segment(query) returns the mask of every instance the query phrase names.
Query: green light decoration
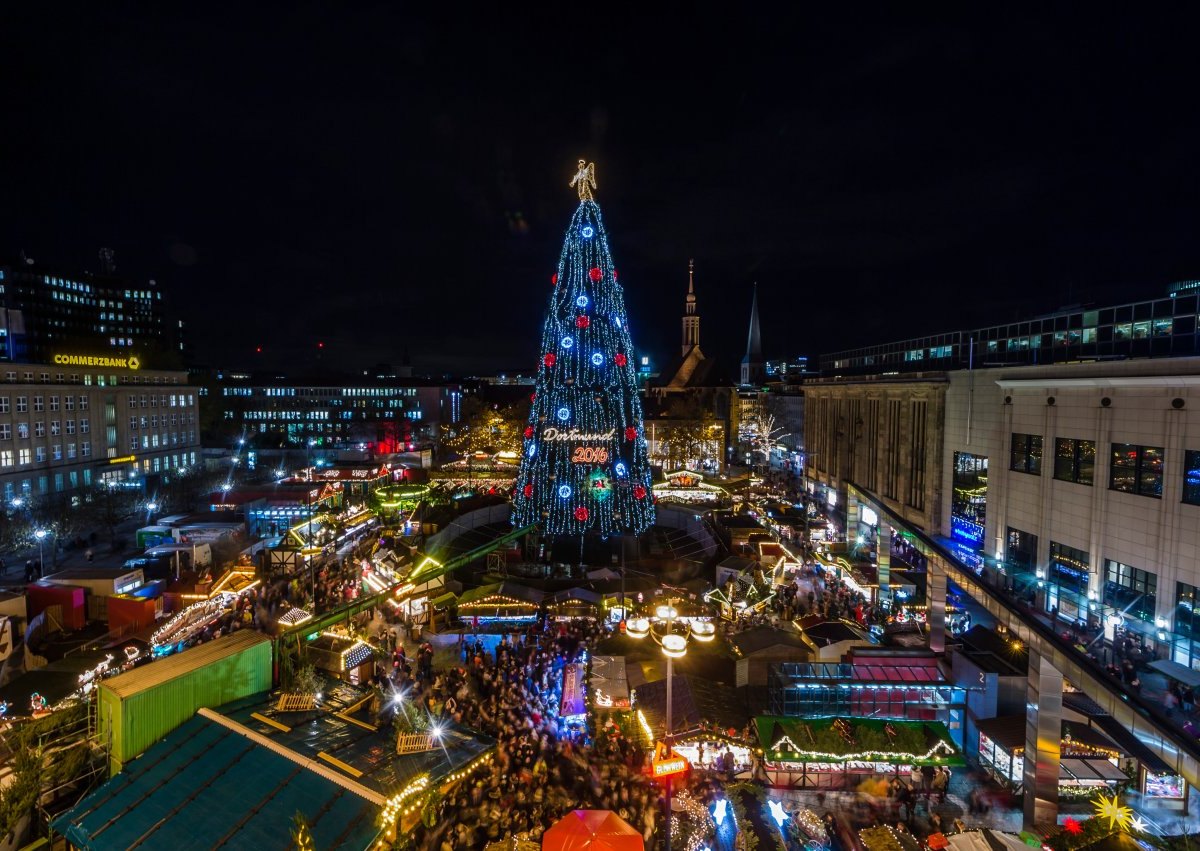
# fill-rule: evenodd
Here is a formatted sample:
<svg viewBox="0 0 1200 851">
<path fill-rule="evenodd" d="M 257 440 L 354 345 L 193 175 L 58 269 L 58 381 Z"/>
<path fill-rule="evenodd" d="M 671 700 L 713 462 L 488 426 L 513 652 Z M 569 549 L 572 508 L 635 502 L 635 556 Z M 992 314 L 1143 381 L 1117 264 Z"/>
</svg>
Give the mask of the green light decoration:
<svg viewBox="0 0 1200 851">
<path fill-rule="evenodd" d="M 612 481 L 609 476 L 603 469 L 598 467 L 588 476 L 588 488 L 592 498 L 598 502 L 602 502 L 607 500 L 612 497 L 613 489 Z"/>
<path fill-rule="evenodd" d="M 655 519 L 650 470 L 632 345 L 623 296 L 610 251 L 600 209 L 591 195 L 595 186 L 594 167 L 584 164 L 574 182 L 581 199 L 567 229 L 556 273 L 551 276 L 552 291 L 544 324 L 536 380 L 513 501 L 512 523 L 519 527 L 539 523 L 546 535 L 641 534 Z"/>
</svg>

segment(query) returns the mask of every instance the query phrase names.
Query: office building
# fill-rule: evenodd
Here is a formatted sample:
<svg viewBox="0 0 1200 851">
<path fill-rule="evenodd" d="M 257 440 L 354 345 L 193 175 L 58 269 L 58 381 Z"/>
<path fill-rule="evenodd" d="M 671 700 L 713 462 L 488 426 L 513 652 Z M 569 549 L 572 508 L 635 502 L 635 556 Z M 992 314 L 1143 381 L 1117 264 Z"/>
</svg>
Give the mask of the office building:
<svg viewBox="0 0 1200 851">
<path fill-rule="evenodd" d="M 373 451 L 383 453 L 406 451 L 411 443 L 436 440 L 439 425 L 457 422 L 461 415 L 463 388 L 457 383 L 413 378 L 356 376 L 348 378 L 292 379 L 286 376 L 217 371 L 208 377 L 201 401 L 214 434 L 205 438 L 218 443 L 242 438 L 260 449 L 306 447 L 310 441 L 323 448 L 350 447 L 362 444 Z"/>
<path fill-rule="evenodd" d="M 18 497 L 39 497 L 81 489 L 105 482 L 140 485 L 156 476 L 196 464 L 199 448 L 196 388 L 188 385 L 186 372 L 151 369 L 136 357 L 59 352 L 49 354 L 50 365 L 16 363 L 0 364 L 0 488 L 7 503 Z"/>
<path fill-rule="evenodd" d="M 1200 617 L 1194 614 L 1200 580 L 1200 361 L 1196 355 L 1197 294 L 1096 309 L 1080 309 L 1022 322 L 843 352 L 821 358 L 828 377 L 805 384 L 809 476 L 843 494 L 848 482 L 869 490 L 892 512 L 929 534 L 943 539 L 975 570 L 1028 596 L 1039 609 L 1063 619 L 1126 627 L 1162 656 L 1200 670 Z"/>
<path fill-rule="evenodd" d="M 14 264 L 0 265 L 0 360 L 28 363 L 50 363 L 53 354 L 69 350 L 131 355 L 165 366 L 178 366 L 183 351 L 182 324 L 177 320 L 170 328 L 163 315 L 162 293 L 154 281 L 136 285 L 113 275 L 111 252 L 101 254 L 101 267 L 110 273 L 93 274 L 57 270 L 24 260 Z"/>
</svg>

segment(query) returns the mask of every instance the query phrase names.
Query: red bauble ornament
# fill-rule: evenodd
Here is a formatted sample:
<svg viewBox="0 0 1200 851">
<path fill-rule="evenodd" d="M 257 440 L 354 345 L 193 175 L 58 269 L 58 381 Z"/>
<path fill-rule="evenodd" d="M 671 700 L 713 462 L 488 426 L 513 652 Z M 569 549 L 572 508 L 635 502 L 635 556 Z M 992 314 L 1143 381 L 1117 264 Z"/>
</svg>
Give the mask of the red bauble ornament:
<svg viewBox="0 0 1200 851">
<path fill-rule="evenodd" d="M 536 392 L 530 394 L 530 401 L 533 402 L 536 400 Z"/>
<path fill-rule="evenodd" d="M 528 439 L 533 436 L 534 430 L 532 426 L 527 426 L 524 431 L 524 437 Z"/>
<path fill-rule="evenodd" d="M 614 362 L 618 367 L 623 367 L 628 363 L 627 358 L 625 354 L 621 353 L 614 354 Z"/>
<path fill-rule="evenodd" d="M 602 277 L 602 270 L 598 267 L 594 267 L 589 270 L 589 276 L 592 281 L 597 283 L 601 281 Z"/>
<path fill-rule="evenodd" d="M 590 320 L 588 316 L 584 315 L 580 315 L 576 317 L 575 323 L 578 329 L 586 329 L 590 324 Z"/>
<path fill-rule="evenodd" d="M 614 281 L 617 280 L 618 276 L 617 270 L 614 267 L 613 272 L 613 277 Z"/>
<path fill-rule="evenodd" d="M 557 285 L 558 277 L 556 273 L 552 275 L 551 279 L 552 285 L 556 286 Z"/>
<path fill-rule="evenodd" d="M 631 441 L 635 440 L 637 436 L 637 432 L 636 428 L 631 426 L 632 427 L 627 427 L 624 431 L 624 436 L 627 441 Z"/>
<path fill-rule="evenodd" d="M 547 353 L 543 358 L 543 362 L 546 367 L 549 368 L 554 366 L 556 362 L 556 355 L 552 353 Z"/>
<path fill-rule="evenodd" d="M 645 498 L 647 492 L 646 491 L 645 487 L 639 484 L 639 485 L 634 486 L 633 491 L 635 498 L 640 500 Z"/>
<path fill-rule="evenodd" d="M 533 484 L 526 484 L 523 488 L 523 494 L 525 498 L 531 498 L 533 494 Z"/>
<path fill-rule="evenodd" d="M 584 522 L 588 520 L 589 512 L 587 508 L 583 506 L 578 506 L 574 512 L 574 516 L 577 521 Z"/>
</svg>

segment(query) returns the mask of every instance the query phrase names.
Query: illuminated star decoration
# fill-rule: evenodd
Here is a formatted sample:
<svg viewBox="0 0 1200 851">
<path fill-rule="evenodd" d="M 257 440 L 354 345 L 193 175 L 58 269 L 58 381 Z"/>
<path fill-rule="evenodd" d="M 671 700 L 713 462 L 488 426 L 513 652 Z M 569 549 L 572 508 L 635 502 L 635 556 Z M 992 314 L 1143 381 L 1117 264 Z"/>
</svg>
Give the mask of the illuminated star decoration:
<svg viewBox="0 0 1200 851">
<path fill-rule="evenodd" d="M 1093 802 L 1094 811 L 1097 818 L 1108 818 L 1110 830 L 1115 827 L 1124 830 L 1129 826 L 1132 814 L 1131 809 L 1120 804 L 1119 797 L 1114 794 L 1111 798 L 1101 795 Z"/>
<path fill-rule="evenodd" d="M 1063 830 L 1070 834 L 1075 835 L 1082 833 L 1082 827 L 1078 821 L 1073 818 L 1067 817 L 1063 823 Z"/>
<path fill-rule="evenodd" d="M 782 803 L 778 801 L 772 800 L 768 802 L 771 817 L 776 821 L 778 827 L 782 830 L 784 823 L 790 816 L 784 809 Z"/>
<path fill-rule="evenodd" d="M 1132 831 L 1143 833 L 1147 831 L 1148 824 L 1139 816 L 1134 816 L 1131 820 L 1129 826 Z"/>
<path fill-rule="evenodd" d="M 726 817 L 726 813 L 728 802 L 726 799 L 718 799 L 714 804 L 713 813 L 712 813 L 715 824 L 719 827 L 722 825 Z"/>
</svg>

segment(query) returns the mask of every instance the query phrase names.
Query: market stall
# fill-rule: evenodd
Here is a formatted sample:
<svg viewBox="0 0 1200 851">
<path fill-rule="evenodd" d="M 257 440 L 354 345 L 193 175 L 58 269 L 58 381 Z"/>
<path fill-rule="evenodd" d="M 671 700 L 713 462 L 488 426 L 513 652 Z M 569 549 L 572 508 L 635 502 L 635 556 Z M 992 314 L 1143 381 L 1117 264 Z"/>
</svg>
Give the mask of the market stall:
<svg viewBox="0 0 1200 851">
<path fill-rule="evenodd" d="M 509 626 L 536 621 L 544 592 L 514 583 L 506 582 L 473 588 L 462 593 L 459 598 L 458 607 L 459 619 L 474 627 L 490 624 Z"/>
<path fill-rule="evenodd" d="M 1059 796 L 1087 797 L 1099 790 L 1113 789 L 1119 784 L 1130 783 L 1131 779 L 1119 766 L 1127 757 L 1115 743 L 1101 732 L 1086 725 L 1064 721 L 1062 727 L 1061 757 L 1059 767 Z M 1021 790 L 1023 783 L 1024 752 L 1026 743 L 1026 720 L 1024 716 L 1006 716 L 981 720 L 976 721 L 979 739 L 979 757 L 981 765 L 999 781 L 1013 790 Z"/>
<path fill-rule="evenodd" d="M 569 620 L 580 618 L 596 618 L 600 616 L 602 611 L 602 599 L 600 594 L 585 588 L 571 588 L 552 594 L 546 601 L 548 617 L 556 621 Z"/>
<path fill-rule="evenodd" d="M 306 645 L 306 652 L 310 661 L 318 668 L 331 674 L 336 678 L 357 684 L 367 682 L 372 674 L 375 651 L 371 646 L 350 636 L 326 630 Z"/>
<path fill-rule="evenodd" d="M 803 719 L 778 716 L 758 716 L 754 721 L 769 785 L 782 788 L 811 788 L 852 789 L 869 777 L 903 774 L 916 766 L 948 769 L 965 763 L 946 726 L 940 722 L 834 717 Z"/>
<path fill-rule="evenodd" d="M 657 501 L 698 506 L 716 506 L 728 501 L 729 493 L 722 488 L 705 482 L 703 475 L 693 471 L 682 470 L 666 474 L 664 482 L 653 485 L 652 492 Z"/>
</svg>

